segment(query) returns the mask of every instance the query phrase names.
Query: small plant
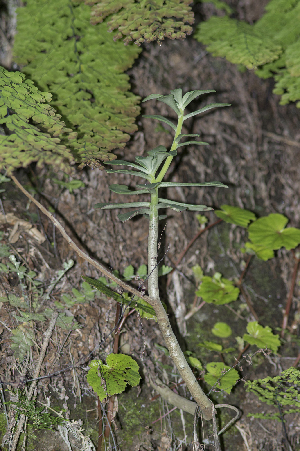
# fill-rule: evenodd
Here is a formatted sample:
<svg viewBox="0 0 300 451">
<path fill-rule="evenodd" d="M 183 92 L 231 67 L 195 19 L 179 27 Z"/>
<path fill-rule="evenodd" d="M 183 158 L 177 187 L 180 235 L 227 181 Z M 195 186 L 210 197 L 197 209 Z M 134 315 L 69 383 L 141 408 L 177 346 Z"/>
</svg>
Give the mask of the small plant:
<svg viewBox="0 0 300 451">
<path fill-rule="evenodd" d="M 273 414 L 260 413 L 256 414 L 247 414 L 252 417 L 263 419 L 271 419 L 279 421 L 283 420 L 284 415 L 291 413 L 300 413 L 300 371 L 295 368 L 289 368 L 281 373 L 279 376 L 273 377 L 269 377 L 252 381 L 245 382 L 246 390 L 254 393 L 258 396 L 259 400 L 278 409 L 278 412 Z M 284 410 L 283 406 L 295 406 L 295 408 Z"/>
</svg>

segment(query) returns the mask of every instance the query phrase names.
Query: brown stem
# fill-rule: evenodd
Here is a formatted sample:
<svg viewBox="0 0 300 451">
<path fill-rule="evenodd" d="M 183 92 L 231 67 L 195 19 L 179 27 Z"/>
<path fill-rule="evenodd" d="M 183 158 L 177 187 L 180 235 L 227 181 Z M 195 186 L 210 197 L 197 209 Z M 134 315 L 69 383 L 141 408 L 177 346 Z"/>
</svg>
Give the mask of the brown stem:
<svg viewBox="0 0 300 451">
<path fill-rule="evenodd" d="M 222 222 L 222 219 L 220 219 L 202 229 L 200 229 L 197 233 L 190 241 L 186 247 L 180 254 L 175 264 L 175 268 L 169 273 L 169 276 L 174 272 L 176 268 L 180 263 L 183 258 L 189 249 L 193 244 L 199 236 L 207 230 L 221 222 Z M 168 278 L 167 287 L 170 285 L 171 281 L 170 277 Z"/>
<path fill-rule="evenodd" d="M 293 367 L 295 367 L 296 368 L 300 360 L 300 351 L 293 365 Z"/>
<path fill-rule="evenodd" d="M 285 312 L 283 318 L 281 336 L 282 339 L 284 337 L 284 333 L 287 326 L 289 313 L 291 308 L 293 296 L 293 294 L 295 286 L 297 274 L 300 260 L 299 258 L 295 257 L 295 262 L 293 272 L 291 285 L 287 300 Z"/>
<path fill-rule="evenodd" d="M 241 274 L 240 279 L 239 277 L 238 285 L 241 285 L 244 277 L 249 265 L 253 255 L 249 255 L 249 256 L 245 265 L 245 267 L 242 273 Z"/>
</svg>

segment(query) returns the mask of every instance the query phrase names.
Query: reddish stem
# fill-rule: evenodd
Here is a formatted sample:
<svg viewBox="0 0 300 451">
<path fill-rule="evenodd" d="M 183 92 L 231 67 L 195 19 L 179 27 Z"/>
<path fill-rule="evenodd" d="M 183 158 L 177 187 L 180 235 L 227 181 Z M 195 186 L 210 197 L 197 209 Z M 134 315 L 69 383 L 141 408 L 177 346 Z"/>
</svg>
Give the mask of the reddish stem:
<svg viewBox="0 0 300 451">
<path fill-rule="evenodd" d="M 284 333 L 287 326 L 289 313 L 291 308 L 293 296 L 296 280 L 299 265 L 300 259 L 296 257 L 295 258 L 295 262 L 293 272 L 291 285 L 287 300 L 285 312 L 283 318 L 281 336 L 282 339 L 284 337 Z"/>
</svg>

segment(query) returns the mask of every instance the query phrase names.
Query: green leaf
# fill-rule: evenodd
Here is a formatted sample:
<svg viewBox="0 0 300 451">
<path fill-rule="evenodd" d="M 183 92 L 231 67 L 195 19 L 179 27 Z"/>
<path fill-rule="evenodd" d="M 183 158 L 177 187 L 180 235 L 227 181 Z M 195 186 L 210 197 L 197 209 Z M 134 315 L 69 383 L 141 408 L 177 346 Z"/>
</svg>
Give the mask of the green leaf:
<svg viewBox="0 0 300 451">
<path fill-rule="evenodd" d="M 107 397 L 122 393 L 125 389 L 127 384 L 133 386 L 137 386 L 139 383 L 141 378 L 139 374 L 139 366 L 130 356 L 122 354 L 109 354 L 106 359 L 107 365 L 103 364 L 100 360 L 95 360 L 90 363 L 90 369 L 87 376 L 87 380 L 99 397 L 100 401 L 103 401 Z M 105 387 L 102 386 L 101 381 L 102 376 L 105 382 Z M 98 375 L 98 370 L 101 376 L 100 377 Z"/>
<path fill-rule="evenodd" d="M 248 334 L 244 334 L 243 339 L 249 343 L 255 345 L 259 348 L 264 348 L 266 347 L 270 349 L 275 353 L 277 353 L 277 350 L 280 345 L 280 340 L 278 335 L 273 334 L 269 326 L 263 327 L 259 325 L 257 321 L 249 322 L 247 326 L 247 330 Z"/>
<path fill-rule="evenodd" d="M 171 94 L 158 98 L 159 101 L 163 102 L 172 108 L 178 116 L 181 114 L 181 113 L 178 107 L 178 103 L 176 101 L 175 103 L 174 97 L 172 94 L 173 91 L 171 91 Z"/>
<path fill-rule="evenodd" d="M 146 174 L 146 173 L 138 171 L 132 171 L 123 169 L 119 170 L 114 170 L 110 169 L 105 171 L 108 173 L 114 173 L 127 174 L 143 178 L 149 180 L 147 181 L 151 181 L 151 177 Z"/>
<path fill-rule="evenodd" d="M 251 212 L 247 210 L 241 208 L 228 205 L 223 204 L 225 205 L 221 205 L 222 210 L 215 210 L 215 212 L 216 216 L 220 218 L 226 222 L 238 225 L 242 227 L 247 227 L 250 221 L 254 221 L 256 219 L 255 215 Z"/>
<path fill-rule="evenodd" d="M 160 94 L 152 94 L 148 96 L 142 100 L 142 103 L 146 101 L 154 99 L 158 99 L 164 96 Z"/>
<path fill-rule="evenodd" d="M 123 273 L 123 276 L 126 281 L 127 281 L 131 280 L 134 276 L 134 267 L 131 265 L 130 265 L 126 267 Z"/>
<path fill-rule="evenodd" d="M 201 281 L 203 277 L 203 271 L 201 267 L 199 267 L 201 266 L 197 264 L 191 268 L 193 272 L 197 283 L 201 282 Z"/>
<path fill-rule="evenodd" d="M 173 269 L 173 268 L 168 266 L 162 265 L 163 266 L 159 267 L 158 272 L 158 277 L 164 276 L 170 273 Z"/>
<path fill-rule="evenodd" d="M 249 226 L 249 237 L 252 242 L 257 245 L 261 245 L 272 250 L 276 250 L 284 247 L 288 250 L 293 249 L 299 245 L 300 241 L 300 229 L 293 228 L 291 227 L 286 229 L 285 227 L 288 221 L 286 217 L 280 214 L 271 214 L 266 217 L 261 218 L 257 220 Z"/>
<path fill-rule="evenodd" d="M 160 208 L 178 208 L 180 212 L 181 210 L 179 209 L 186 209 L 192 211 L 204 211 L 213 210 L 212 208 L 202 205 L 196 205 L 183 203 L 166 199 L 159 198 L 158 200 L 160 204 Z M 163 206 L 165 205 L 166 207 Z"/>
<path fill-rule="evenodd" d="M 208 350 L 213 351 L 222 352 L 222 345 L 218 344 L 214 342 L 206 341 L 202 342 L 204 343 L 199 343 L 198 346 L 203 347 Z"/>
<path fill-rule="evenodd" d="M 216 322 L 212 330 L 212 333 L 217 336 L 222 338 L 226 338 L 230 336 L 232 334 L 232 330 L 230 326 L 226 323 L 222 322 Z"/>
<path fill-rule="evenodd" d="M 110 289 L 107 285 L 106 280 L 104 284 L 104 282 L 90 278 L 86 276 L 82 276 L 83 279 L 91 285 L 104 294 L 109 298 L 111 298 L 120 303 L 125 305 L 129 305 L 138 311 L 141 317 L 145 317 L 149 319 L 154 319 L 156 322 L 156 315 L 154 310 L 152 306 L 142 299 L 138 298 L 132 300 L 128 294 L 124 292 L 123 296 Z"/>
<path fill-rule="evenodd" d="M 177 145 L 177 148 L 179 148 L 183 146 L 192 144 L 193 145 L 209 145 L 209 143 L 204 142 L 192 141 L 188 141 L 184 143 L 182 143 Z"/>
<path fill-rule="evenodd" d="M 214 277 L 203 276 L 201 285 L 199 289 L 195 294 L 202 297 L 205 302 L 212 303 L 219 305 L 229 303 L 236 300 L 238 298 L 240 290 L 229 280 L 225 278 L 222 278 L 220 273 L 215 273 Z"/>
<path fill-rule="evenodd" d="M 109 189 L 113 192 L 118 193 L 116 194 L 128 195 L 147 194 L 149 193 L 149 190 L 143 189 L 145 190 L 130 190 L 128 186 L 127 185 L 123 185 L 113 184 L 109 186 Z"/>
<path fill-rule="evenodd" d="M 120 214 L 118 214 L 118 217 L 120 221 L 125 222 L 130 219 L 137 215 L 141 215 L 140 214 L 144 215 L 148 215 L 150 214 L 150 210 L 145 208 L 140 208 L 142 209 L 132 210 L 126 213 Z M 159 218 L 160 220 L 160 217 Z"/>
<path fill-rule="evenodd" d="M 203 367 L 201 363 L 197 358 L 190 356 L 188 356 L 187 359 L 188 363 L 193 367 L 199 370 L 200 371 L 204 370 L 203 369 Z"/>
<path fill-rule="evenodd" d="M 94 208 L 109 209 L 125 208 L 138 207 L 148 207 L 150 206 L 150 202 L 131 202 L 133 203 L 128 202 L 130 203 L 113 204 L 103 203 L 99 203 L 94 206 Z"/>
<path fill-rule="evenodd" d="M 209 93 L 216 92 L 215 90 L 195 90 L 189 92 L 184 95 L 182 100 L 183 106 L 185 109 L 190 102 L 199 96 L 203 94 Z"/>
<path fill-rule="evenodd" d="M 206 365 L 206 369 L 209 373 L 204 376 L 204 380 L 209 384 L 227 392 L 229 394 L 236 383 L 240 378 L 237 370 L 233 369 L 221 362 L 211 362 Z"/>
<path fill-rule="evenodd" d="M 166 347 L 162 346 L 157 343 L 154 344 L 155 348 L 156 348 L 160 351 L 162 352 L 167 356 L 171 355 L 170 354 L 169 351 Z"/>
<path fill-rule="evenodd" d="M 176 127 L 174 123 L 160 115 L 144 115 L 141 117 L 156 119 L 165 123 L 172 127 L 174 131 L 176 131 Z"/>
<path fill-rule="evenodd" d="M 161 182 L 159 187 L 180 187 L 199 186 L 206 186 L 219 187 L 228 188 L 228 186 L 220 182 L 214 182 L 194 183 L 186 183 L 168 182 Z"/>
<path fill-rule="evenodd" d="M 231 106 L 231 104 L 226 104 L 217 103 L 213 104 L 210 104 L 202 108 L 201 109 L 194 112 L 188 114 L 183 117 L 183 119 L 184 121 L 191 117 L 209 110 L 213 108 L 220 107 Z"/>
<path fill-rule="evenodd" d="M 126 166 L 133 167 L 139 170 L 140 171 L 147 173 L 147 172 L 144 168 L 137 164 L 123 160 L 115 160 L 108 162 L 105 164 L 114 165 L 121 165 Z"/>
<path fill-rule="evenodd" d="M 148 274 L 147 265 L 143 264 L 138 268 L 137 273 L 137 274 L 140 278 L 144 279 L 147 278 Z"/>
<path fill-rule="evenodd" d="M 265 246 L 259 244 L 255 244 L 248 242 L 245 243 L 245 248 L 253 250 L 257 256 L 259 258 L 265 261 L 266 261 L 274 257 L 274 251 L 265 247 Z"/>
</svg>

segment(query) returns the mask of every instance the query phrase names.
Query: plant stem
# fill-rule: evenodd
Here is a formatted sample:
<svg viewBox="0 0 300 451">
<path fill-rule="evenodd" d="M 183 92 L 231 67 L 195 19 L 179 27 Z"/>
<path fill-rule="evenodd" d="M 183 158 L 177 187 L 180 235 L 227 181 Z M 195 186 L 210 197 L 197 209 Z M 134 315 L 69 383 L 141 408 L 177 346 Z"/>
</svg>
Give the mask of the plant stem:
<svg viewBox="0 0 300 451">
<path fill-rule="evenodd" d="M 211 420 L 213 415 L 213 404 L 203 392 L 186 360 L 186 359 L 172 330 L 167 314 L 159 298 L 158 279 L 157 253 L 158 239 L 158 187 L 151 195 L 149 226 L 148 249 L 148 290 L 150 298 L 156 299 L 157 303 L 155 310 L 159 326 L 172 359 L 178 371 L 185 382 L 191 394 L 201 409 L 204 419 Z"/>
</svg>

